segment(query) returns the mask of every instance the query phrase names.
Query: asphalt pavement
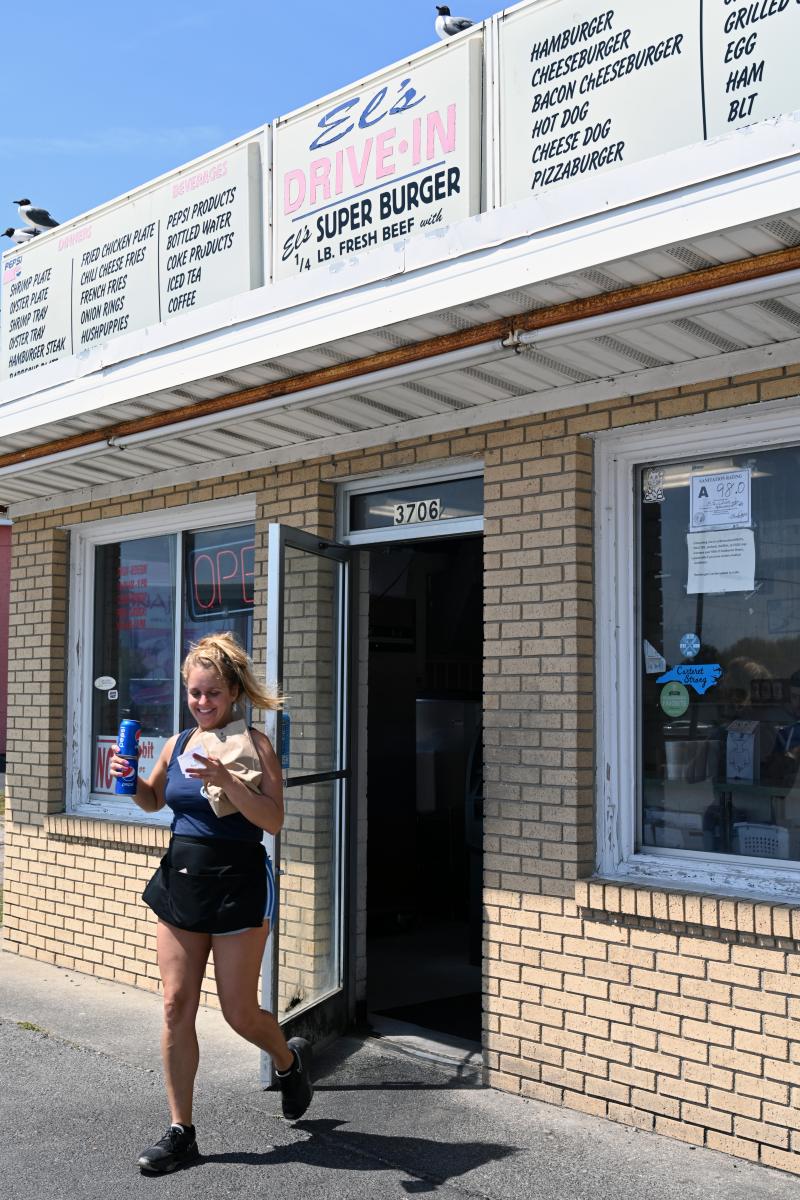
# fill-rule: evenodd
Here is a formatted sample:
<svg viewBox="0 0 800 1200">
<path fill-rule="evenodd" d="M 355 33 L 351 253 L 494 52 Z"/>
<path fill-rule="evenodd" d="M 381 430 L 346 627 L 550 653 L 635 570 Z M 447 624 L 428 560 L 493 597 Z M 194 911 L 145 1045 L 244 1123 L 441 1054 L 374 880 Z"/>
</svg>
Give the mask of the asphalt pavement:
<svg viewBox="0 0 800 1200">
<path fill-rule="evenodd" d="M 118 1200 L 146 1196 L 293 1200 L 308 1197 L 380 1200 L 434 1193 L 443 1200 L 561 1200 L 710 1200 L 780 1200 L 798 1195 L 796 1177 L 679 1142 L 482 1087 L 466 1056 L 438 1062 L 409 1055 L 400 1042 L 370 1037 L 344 1038 L 317 1058 L 316 1095 L 306 1117 L 292 1126 L 281 1119 L 278 1095 L 260 1089 L 257 1052 L 233 1034 L 215 1010 L 202 1009 L 197 1023 L 202 1052 L 195 1118 L 202 1160 L 195 1166 L 166 1177 L 143 1177 L 134 1164 L 139 1151 L 165 1131 L 167 1119 L 158 1059 L 159 997 L 0 951 L 0 1193 L 7 1200 Z"/>
</svg>

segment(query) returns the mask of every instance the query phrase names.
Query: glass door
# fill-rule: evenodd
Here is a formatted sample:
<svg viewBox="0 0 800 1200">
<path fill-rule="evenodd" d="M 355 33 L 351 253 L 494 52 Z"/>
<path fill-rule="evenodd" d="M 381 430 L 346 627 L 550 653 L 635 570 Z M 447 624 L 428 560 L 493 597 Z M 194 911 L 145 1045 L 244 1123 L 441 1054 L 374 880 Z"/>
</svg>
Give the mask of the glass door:
<svg viewBox="0 0 800 1200">
<path fill-rule="evenodd" d="M 278 874 L 278 920 L 267 945 L 264 968 L 264 994 L 288 1036 L 301 1035 L 316 1043 L 338 1033 L 346 1025 L 345 964 L 346 905 L 345 901 L 346 825 L 349 774 L 347 720 L 349 583 L 349 551 L 298 530 L 274 524 L 268 528 L 267 676 L 287 697 L 284 712 L 272 715 L 267 730 L 282 762 L 286 816 L 283 829 L 274 846 L 274 860 Z"/>
</svg>

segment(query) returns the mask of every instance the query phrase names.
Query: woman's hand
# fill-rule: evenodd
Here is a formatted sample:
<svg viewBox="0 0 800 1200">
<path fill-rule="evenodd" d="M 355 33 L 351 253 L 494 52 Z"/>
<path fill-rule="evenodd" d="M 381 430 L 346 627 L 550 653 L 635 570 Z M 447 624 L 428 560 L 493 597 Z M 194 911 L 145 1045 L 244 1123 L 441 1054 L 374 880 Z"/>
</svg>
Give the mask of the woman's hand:
<svg viewBox="0 0 800 1200">
<path fill-rule="evenodd" d="M 136 790 L 130 798 L 145 812 L 156 812 L 164 806 L 164 786 L 168 761 L 176 739 L 172 738 L 167 742 L 151 772 L 148 780 L 144 780 L 140 773 L 137 777 Z M 119 746 L 115 743 L 108 761 L 109 772 L 114 779 L 124 778 L 129 770 L 129 759 L 120 755 Z M 140 758 L 141 750 L 137 748 L 136 759 Z"/>
<path fill-rule="evenodd" d="M 195 749 L 194 754 L 194 761 L 203 765 L 187 767 L 184 773 L 188 777 L 201 780 L 204 786 L 210 785 L 218 787 L 224 792 L 234 781 L 232 775 L 220 760 L 202 755 Z"/>
<path fill-rule="evenodd" d="M 108 762 L 109 773 L 115 778 L 122 778 L 127 774 L 129 763 L 128 758 L 120 756 L 119 747 L 116 743 L 112 747 L 112 752 Z M 137 750 L 137 760 L 141 751 Z"/>
</svg>

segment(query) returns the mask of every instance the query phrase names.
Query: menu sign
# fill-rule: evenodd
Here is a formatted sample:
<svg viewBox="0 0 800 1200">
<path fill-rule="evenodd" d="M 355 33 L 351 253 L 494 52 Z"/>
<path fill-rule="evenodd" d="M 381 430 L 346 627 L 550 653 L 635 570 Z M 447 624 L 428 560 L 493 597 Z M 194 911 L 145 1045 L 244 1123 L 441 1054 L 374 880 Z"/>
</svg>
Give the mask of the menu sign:
<svg viewBox="0 0 800 1200">
<path fill-rule="evenodd" d="M 168 320 L 175 314 L 197 308 L 262 284 L 260 220 L 260 155 L 253 142 L 180 173 L 158 188 L 141 194 L 96 217 L 34 241 L 3 261 L 2 308 L 2 364 L 9 378 L 71 354 L 78 354 L 126 333 Z"/>
<path fill-rule="evenodd" d="M 800 86 L 789 56 L 800 41 L 800 3 L 796 0 L 672 0 L 671 5 L 644 4 L 639 0 L 617 0 L 613 8 L 595 0 L 574 4 L 557 1 L 514 10 L 500 20 L 500 85 L 501 203 L 509 203 L 540 191 L 620 165 L 630 164 L 800 107 Z"/>
<path fill-rule="evenodd" d="M 443 47 L 409 65 L 386 74 L 276 123 L 273 136 L 274 222 L 275 228 L 274 277 L 279 280 L 345 259 L 377 245 L 445 226 L 480 210 L 480 133 L 482 34 Z"/>
<path fill-rule="evenodd" d="M 4 257 L 2 269 L 2 364 L 9 375 L 21 375 L 72 353 L 72 335 L 70 310 L 72 262 L 60 260 L 34 240 L 30 247 Z"/>
<path fill-rule="evenodd" d="M 703 59 L 705 114 L 708 138 L 730 130 L 800 108 L 800 88 L 795 61 L 800 39 L 800 2 L 792 0 L 703 0 Z"/>
<path fill-rule="evenodd" d="M 157 286 L 157 261 L 158 221 L 153 218 L 153 197 L 145 196 L 82 227 L 84 239 L 76 250 L 74 268 L 78 283 L 73 288 L 73 338 L 76 353 L 128 331 L 158 322 L 160 316 Z"/>
</svg>

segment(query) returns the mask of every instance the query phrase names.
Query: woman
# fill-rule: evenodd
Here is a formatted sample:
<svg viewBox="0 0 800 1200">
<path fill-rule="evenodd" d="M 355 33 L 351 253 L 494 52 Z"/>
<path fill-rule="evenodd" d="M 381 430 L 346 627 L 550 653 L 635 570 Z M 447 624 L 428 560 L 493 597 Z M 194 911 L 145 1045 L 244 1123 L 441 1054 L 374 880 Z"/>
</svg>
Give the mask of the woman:
<svg viewBox="0 0 800 1200">
<path fill-rule="evenodd" d="M 145 812 L 156 812 L 166 805 L 173 810 L 171 845 L 143 896 L 158 915 L 157 950 L 164 995 L 162 1053 L 171 1123 L 164 1137 L 143 1152 L 137 1162 L 143 1172 L 154 1174 L 170 1172 L 199 1158 L 192 1111 L 193 1090 L 199 1055 L 195 1024 L 205 966 L 211 952 L 222 1013 L 239 1034 L 272 1056 L 281 1089 L 284 1116 L 295 1121 L 307 1110 L 313 1091 L 309 1075 L 311 1047 L 302 1037 L 286 1041 L 275 1016 L 259 1007 L 258 988 L 263 951 L 274 915 L 274 875 L 262 843 L 263 832 L 278 834 L 284 820 L 280 766 L 268 738 L 256 730 L 249 731 L 261 766 L 261 781 L 257 791 L 236 777 L 217 759 L 196 751 L 191 765 L 181 767 L 178 757 L 201 745 L 202 733 L 229 725 L 238 702 L 245 696 L 258 708 L 276 708 L 279 703 L 257 680 L 250 660 L 231 633 L 212 634 L 191 647 L 182 667 L 188 706 L 197 725 L 168 740 L 147 780 L 139 779 L 134 799 Z M 204 793 L 208 784 L 222 789 L 236 811 L 218 818 Z M 121 776 L 127 763 L 116 752 L 111 759 L 111 774 Z"/>
</svg>

